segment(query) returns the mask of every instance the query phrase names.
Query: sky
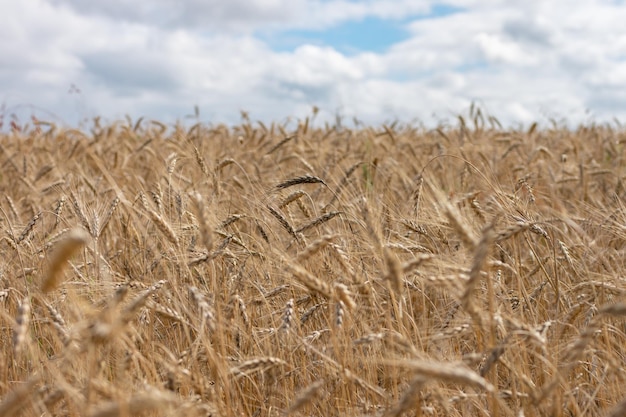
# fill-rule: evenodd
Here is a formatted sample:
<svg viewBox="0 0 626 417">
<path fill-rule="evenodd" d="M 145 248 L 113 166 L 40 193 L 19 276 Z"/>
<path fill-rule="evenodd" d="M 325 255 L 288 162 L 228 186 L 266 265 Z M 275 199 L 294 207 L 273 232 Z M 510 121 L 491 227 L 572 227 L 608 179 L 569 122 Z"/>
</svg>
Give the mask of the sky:
<svg viewBox="0 0 626 417">
<path fill-rule="evenodd" d="M 472 102 L 506 126 L 526 126 L 536 121 L 542 124 L 626 123 L 626 2 L 613 0 L 449 0 L 133 0 L 20 0 L 0 0 L 4 17 L 0 26 L 0 116 L 24 121 L 32 117 L 74 127 L 88 126 L 96 115 L 107 121 L 143 117 L 169 123 L 184 121 L 237 124 L 244 110 L 253 121 L 289 123 L 313 115 L 314 106 L 318 108 L 317 121 L 344 119 L 370 125 L 398 122 L 429 126 L 452 123 L 458 114 L 467 114 Z"/>
</svg>

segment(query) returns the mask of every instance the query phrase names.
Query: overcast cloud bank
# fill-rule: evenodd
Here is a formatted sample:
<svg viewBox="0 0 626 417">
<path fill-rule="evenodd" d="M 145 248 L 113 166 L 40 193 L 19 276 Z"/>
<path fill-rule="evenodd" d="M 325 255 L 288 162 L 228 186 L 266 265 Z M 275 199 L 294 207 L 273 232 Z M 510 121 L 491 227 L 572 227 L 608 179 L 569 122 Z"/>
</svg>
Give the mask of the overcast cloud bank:
<svg viewBox="0 0 626 417">
<path fill-rule="evenodd" d="M 74 125 L 98 115 L 110 120 L 143 116 L 169 122 L 184 118 L 198 105 L 202 121 L 236 123 L 244 109 L 253 120 L 280 120 L 310 116 L 313 105 L 321 108 L 320 118 L 333 118 L 337 114 L 374 124 L 396 120 L 434 125 L 464 111 L 474 102 L 505 124 L 527 124 L 533 121 L 566 120 L 571 123 L 626 121 L 626 32 L 622 29 L 626 16 L 626 7 L 622 1 L 540 1 L 478 1 L 418 2 L 407 0 L 366 1 L 326 0 L 271 0 L 199 1 L 154 0 L 91 2 L 76 0 L 0 0 L 7 19 L 0 27 L 0 101 L 5 107 L 5 114 L 16 112 L 23 118 L 30 114 Z M 363 31 L 378 30 L 378 36 Z"/>
</svg>

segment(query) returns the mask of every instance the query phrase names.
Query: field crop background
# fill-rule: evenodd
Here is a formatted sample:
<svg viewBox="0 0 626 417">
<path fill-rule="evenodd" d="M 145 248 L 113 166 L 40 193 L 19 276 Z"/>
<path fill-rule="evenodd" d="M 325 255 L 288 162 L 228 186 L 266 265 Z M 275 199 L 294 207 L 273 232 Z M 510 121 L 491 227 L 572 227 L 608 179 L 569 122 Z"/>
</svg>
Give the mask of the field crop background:
<svg viewBox="0 0 626 417">
<path fill-rule="evenodd" d="M 0 135 L 1 234 L 0 249 L 0 416 L 310 416 L 591 416 L 624 414 L 626 223 L 624 175 L 626 131 L 620 127 L 600 126 L 506 129 L 474 109 L 456 125 L 432 130 L 396 125 L 348 129 L 340 126 L 313 127 L 307 119 L 292 127 L 243 120 L 239 126 L 167 126 L 148 120 L 99 125 L 82 132 L 41 123 Z"/>
</svg>

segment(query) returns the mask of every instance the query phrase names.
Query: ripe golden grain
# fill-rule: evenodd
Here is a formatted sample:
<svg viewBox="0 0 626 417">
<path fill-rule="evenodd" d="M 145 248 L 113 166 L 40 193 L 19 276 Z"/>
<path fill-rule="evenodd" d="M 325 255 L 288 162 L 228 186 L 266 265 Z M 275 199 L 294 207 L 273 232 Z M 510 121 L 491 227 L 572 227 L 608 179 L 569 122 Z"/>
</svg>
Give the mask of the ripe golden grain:
<svg viewBox="0 0 626 417">
<path fill-rule="evenodd" d="M 432 380 L 436 380 L 473 386 L 483 390 L 491 392 L 495 390 L 494 386 L 478 374 L 463 364 L 462 363 L 440 362 L 433 360 L 405 360 L 403 361 L 392 361 L 387 363 L 394 366 L 398 366 L 410 370 L 419 376 Z"/>
<path fill-rule="evenodd" d="M 625 284 L 624 183 L 624 127 L 596 125 L 572 129 L 551 128 L 506 129 L 472 107 L 470 115 L 433 131 L 401 124 L 353 128 L 310 120 L 292 124 L 253 122 L 248 116 L 237 126 L 195 124 L 192 128 L 129 120 L 106 125 L 97 118 L 89 132 L 72 129 L 0 131 L 6 189 L 0 222 L 0 328 L 9 329 L 7 347 L 0 356 L 0 415 L 125 416 L 129 415 L 214 416 L 328 415 L 363 416 L 429 415 L 472 416 L 558 415 L 613 416 L 623 413 Z"/>
<path fill-rule="evenodd" d="M 192 201 L 194 205 L 196 212 L 196 216 L 199 223 L 199 227 L 200 237 L 203 244 L 208 253 L 213 249 L 213 241 L 212 232 L 209 227 L 209 223 L 204 203 L 203 204 L 202 196 L 198 193 L 192 194 Z"/>
<path fill-rule="evenodd" d="M 31 306 L 29 298 L 25 297 L 21 302 L 19 306 L 13 329 L 13 350 L 17 356 L 28 342 L 27 338 L 31 319 Z"/>
<path fill-rule="evenodd" d="M 290 415 L 297 412 L 303 408 L 312 401 L 318 394 L 323 387 L 326 382 L 322 379 L 314 382 L 301 391 L 293 402 L 286 411 L 286 415 Z"/>
<path fill-rule="evenodd" d="M 4 397 L 0 403 L 0 416 L 12 416 L 19 412 L 19 410 L 25 408 L 26 403 L 33 393 L 33 389 L 39 378 L 33 377 L 28 380 L 24 383 L 19 385 L 7 394 Z"/>
<path fill-rule="evenodd" d="M 330 285 L 316 277 L 305 269 L 297 265 L 293 264 L 287 264 L 286 269 L 302 284 L 309 290 L 314 293 L 319 294 L 329 299 L 331 298 L 331 289 Z"/>
<path fill-rule="evenodd" d="M 153 210 L 148 210 L 150 217 L 153 222 L 170 243 L 171 243 L 177 248 L 179 247 L 180 243 L 177 235 L 173 229 L 167 221 L 160 215 Z"/>
<path fill-rule="evenodd" d="M 52 291 L 59 285 L 62 278 L 62 273 L 66 264 L 72 256 L 88 242 L 89 236 L 83 229 L 76 228 L 65 234 L 63 240 L 56 244 L 53 250 L 52 258 L 41 285 L 41 289 L 44 293 Z"/>
</svg>

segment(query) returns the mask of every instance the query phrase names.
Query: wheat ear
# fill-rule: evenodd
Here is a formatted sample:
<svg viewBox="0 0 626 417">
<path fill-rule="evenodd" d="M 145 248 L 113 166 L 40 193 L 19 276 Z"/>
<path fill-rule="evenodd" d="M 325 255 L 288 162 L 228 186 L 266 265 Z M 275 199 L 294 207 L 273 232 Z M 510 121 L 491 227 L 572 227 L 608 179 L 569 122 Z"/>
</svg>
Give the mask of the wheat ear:
<svg viewBox="0 0 626 417">
<path fill-rule="evenodd" d="M 77 228 L 69 232 L 57 246 L 46 275 L 43 280 L 41 288 L 44 293 L 51 291 L 59 285 L 61 274 L 66 263 L 81 247 L 87 243 L 89 237 L 88 233 L 81 229 Z"/>
</svg>

